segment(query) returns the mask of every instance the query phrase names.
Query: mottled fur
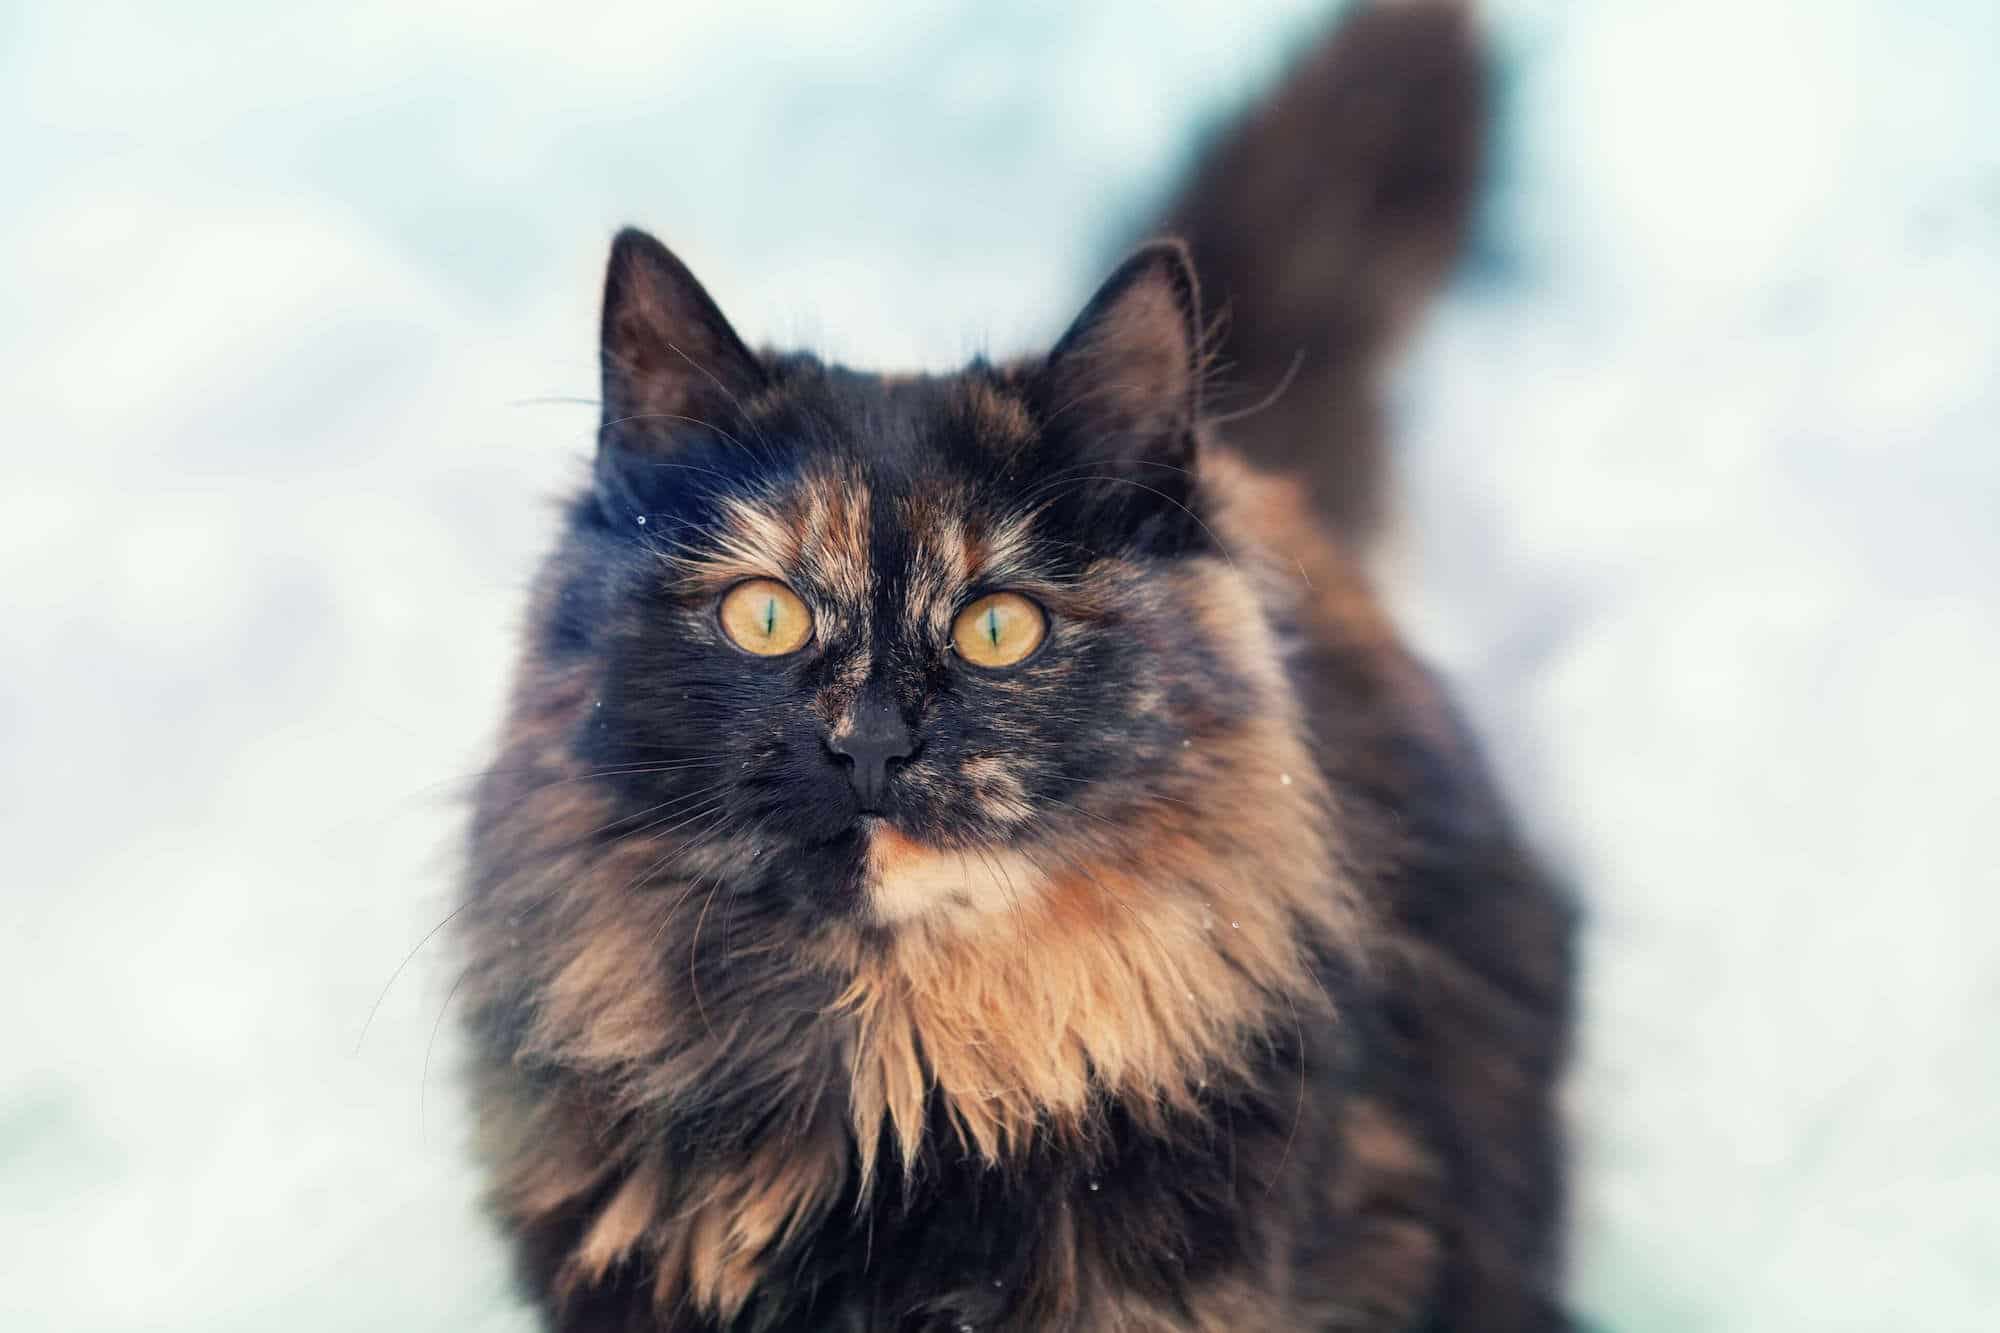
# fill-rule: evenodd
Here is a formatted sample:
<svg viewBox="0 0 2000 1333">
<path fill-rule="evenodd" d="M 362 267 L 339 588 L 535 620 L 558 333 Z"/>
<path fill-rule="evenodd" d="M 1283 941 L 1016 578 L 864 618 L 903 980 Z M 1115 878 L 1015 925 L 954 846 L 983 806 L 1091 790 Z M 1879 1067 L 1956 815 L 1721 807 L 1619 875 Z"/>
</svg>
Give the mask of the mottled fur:
<svg viewBox="0 0 2000 1333">
<path fill-rule="evenodd" d="M 1148 246 L 1121 268 L 1047 357 L 937 377 L 876 377 L 745 349 L 685 267 L 650 239 L 628 232 L 614 248 L 604 311 L 606 433 L 594 477 L 539 581 L 500 758 L 480 791 L 463 930 L 482 1155 L 528 1291 L 557 1330 L 1240 1330 L 1556 1328 L 1558 1176 L 1551 1098 L 1567 1025 L 1568 917 L 1514 838 L 1448 705 L 1381 615 L 1350 550 L 1325 534 L 1297 486 L 1239 463 L 1205 413 L 1197 275 L 1178 245 Z M 783 580 L 812 608 L 815 639 L 791 657 L 757 659 L 729 646 L 714 613 L 722 592 L 748 577 Z M 1024 593 L 1048 612 L 1048 640 L 1018 668 L 989 672 L 951 659 L 955 610 L 999 588 Z M 833 750 L 866 708 L 894 713 L 916 738 L 879 813 L 864 817 Z"/>
</svg>

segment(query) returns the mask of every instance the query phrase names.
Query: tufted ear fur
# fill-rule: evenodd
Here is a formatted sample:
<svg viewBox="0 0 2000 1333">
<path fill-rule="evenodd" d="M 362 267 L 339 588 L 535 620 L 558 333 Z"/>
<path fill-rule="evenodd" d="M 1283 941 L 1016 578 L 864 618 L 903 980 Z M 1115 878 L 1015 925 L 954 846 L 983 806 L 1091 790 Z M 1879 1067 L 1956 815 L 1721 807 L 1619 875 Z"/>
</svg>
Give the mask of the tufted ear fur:
<svg viewBox="0 0 2000 1333">
<path fill-rule="evenodd" d="M 1166 474 L 1150 464 L 1191 473 L 1195 459 L 1195 427 L 1199 412 L 1201 324 L 1196 277 L 1187 252 L 1179 241 L 1149 243 L 1125 261 L 1101 287 L 1048 356 L 1037 382 L 1045 430 L 1069 440 L 1084 460 L 1156 485 Z"/>
</svg>

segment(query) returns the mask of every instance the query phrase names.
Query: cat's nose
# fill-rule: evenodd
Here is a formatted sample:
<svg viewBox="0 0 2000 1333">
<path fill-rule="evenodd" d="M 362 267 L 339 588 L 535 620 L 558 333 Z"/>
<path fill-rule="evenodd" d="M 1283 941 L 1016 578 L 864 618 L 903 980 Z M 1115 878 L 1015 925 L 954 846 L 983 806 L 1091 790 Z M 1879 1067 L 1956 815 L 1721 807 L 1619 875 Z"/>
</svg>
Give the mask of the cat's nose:
<svg viewBox="0 0 2000 1333">
<path fill-rule="evenodd" d="M 828 749 L 847 767 L 849 780 L 865 812 L 880 808 L 891 772 L 914 753 L 916 740 L 898 710 L 884 699 L 865 699 L 855 707 L 849 726 L 827 739 Z"/>
</svg>

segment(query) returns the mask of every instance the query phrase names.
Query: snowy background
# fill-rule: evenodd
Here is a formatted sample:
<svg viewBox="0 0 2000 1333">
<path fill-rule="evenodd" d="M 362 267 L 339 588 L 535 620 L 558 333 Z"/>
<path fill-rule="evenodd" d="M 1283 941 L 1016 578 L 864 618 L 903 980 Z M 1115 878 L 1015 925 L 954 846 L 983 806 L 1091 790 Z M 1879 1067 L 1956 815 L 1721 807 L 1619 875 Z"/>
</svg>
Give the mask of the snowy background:
<svg viewBox="0 0 2000 1333">
<path fill-rule="evenodd" d="M 341 6 L 0 2 L 0 449 L 0 1002 L 0 1325 L 12 1330 L 521 1330 L 463 1158 L 444 952 L 420 952 L 362 1031 L 384 982 L 449 906 L 463 790 L 494 727 L 525 576 L 591 443 L 594 395 L 592 323 L 605 241 L 620 222 L 648 224 L 693 263 L 744 331 L 873 364 L 938 366 L 1050 337 L 1184 159 L 1191 132 L 1252 92 L 1325 16 L 1317 3 L 1028 5 L 539 7 L 396 0 Z M 1990 1329 L 2000 1304 L 2000 690 L 2000 7 L 1991 0 L 1664 0 L 1651 4 L 1493 2 L 1506 114 L 1492 197 L 1473 256 L 1399 380 L 1406 518 L 1385 569 L 1410 632 L 1461 684 L 1538 838 L 1585 889 L 1592 913 L 1585 1032 L 1571 1098 L 1579 1159 L 1575 1299 L 1601 1328 L 1623 1330 Z"/>
</svg>

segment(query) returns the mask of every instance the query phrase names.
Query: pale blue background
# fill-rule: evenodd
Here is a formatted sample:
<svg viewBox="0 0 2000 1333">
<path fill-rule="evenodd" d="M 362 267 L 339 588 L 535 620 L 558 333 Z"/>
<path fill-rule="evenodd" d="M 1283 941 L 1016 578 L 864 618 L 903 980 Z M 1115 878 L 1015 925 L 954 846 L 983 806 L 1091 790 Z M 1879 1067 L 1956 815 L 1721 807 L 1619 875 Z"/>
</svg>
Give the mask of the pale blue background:
<svg viewBox="0 0 2000 1333">
<path fill-rule="evenodd" d="M 344 6 L 58 3 L 0 6 L 0 843 L 7 910 L 0 969 L 0 1325 L 12 1330 L 515 1329 L 498 1254 L 472 1204 L 447 1018 L 423 1088 L 427 1043 L 453 972 L 435 947 L 404 972 L 353 1054 L 375 994 L 449 903 L 462 791 L 496 720 L 525 575 L 590 444 L 590 408 L 522 400 L 593 393 L 593 314 L 604 241 L 620 222 L 648 223 L 692 261 L 746 332 L 894 367 L 1018 350 L 1054 331 L 1181 160 L 1193 129 L 1258 85 L 1322 12 L 1295 0 L 1236 5 L 540 6 L 399 0 Z M 1489 7 L 1505 62 L 1503 152 L 1475 255 L 1398 382 L 1405 518 L 1382 572 L 1410 631 L 1461 683 L 1538 837 L 1583 884 L 1593 911 L 1586 1028 L 1570 1098 L 1579 1157 L 1576 1300 L 1607 1329 L 1985 1329 L 2000 1309 L 2000 883 L 1992 832 L 2000 813 L 2000 7 L 1987 0 L 1690 0 L 1570 5 L 1509 0 Z"/>
</svg>

